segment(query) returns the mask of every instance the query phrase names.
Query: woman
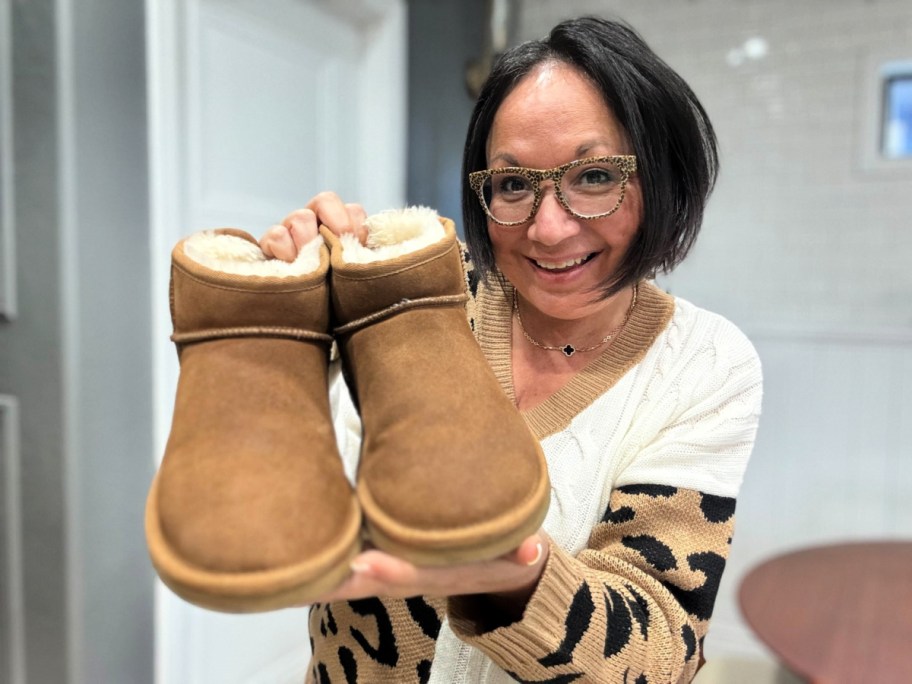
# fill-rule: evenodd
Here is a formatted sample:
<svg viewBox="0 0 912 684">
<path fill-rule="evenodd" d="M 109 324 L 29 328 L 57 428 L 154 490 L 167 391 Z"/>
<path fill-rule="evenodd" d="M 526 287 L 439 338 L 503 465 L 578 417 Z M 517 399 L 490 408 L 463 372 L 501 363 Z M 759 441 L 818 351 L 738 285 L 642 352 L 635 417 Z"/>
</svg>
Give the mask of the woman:
<svg viewBox="0 0 912 684">
<path fill-rule="evenodd" d="M 543 529 L 506 558 L 452 567 L 420 568 L 373 549 L 355 558 L 352 577 L 311 611 L 314 680 L 403 681 L 678 682 L 693 678 L 731 539 L 735 499 L 755 436 L 761 400 L 761 367 L 752 346 L 730 322 L 660 291 L 649 278 L 680 263 L 694 242 L 717 169 L 713 127 L 691 89 L 624 24 L 586 18 L 560 23 L 546 39 L 519 45 L 498 60 L 473 111 L 465 147 L 462 195 L 466 237 L 472 264 L 470 315 L 477 338 L 502 385 L 543 445 L 552 481 L 552 507 Z M 265 254 L 290 261 L 323 223 L 335 233 L 360 232 L 364 210 L 326 192 L 267 232 L 260 243 Z"/>
</svg>

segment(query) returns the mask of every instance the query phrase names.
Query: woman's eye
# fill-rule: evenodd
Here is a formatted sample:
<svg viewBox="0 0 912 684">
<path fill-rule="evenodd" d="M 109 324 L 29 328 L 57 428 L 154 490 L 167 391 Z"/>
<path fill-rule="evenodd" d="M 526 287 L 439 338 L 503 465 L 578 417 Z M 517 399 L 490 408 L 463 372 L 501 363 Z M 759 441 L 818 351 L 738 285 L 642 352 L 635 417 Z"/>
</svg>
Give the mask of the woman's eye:
<svg viewBox="0 0 912 684">
<path fill-rule="evenodd" d="M 531 184 L 526 178 L 516 175 L 510 176 L 501 176 L 497 178 L 496 191 L 501 194 L 514 194 L 531 192 Z"/>
<path fill-rule="evenodd" d="M 603 168 L 591 168 L 583 171 L 578 178 L 578 182 L 583 185 L 606 185 L 615 182 L 615 175 L 608 170 Z"/>
</svg>

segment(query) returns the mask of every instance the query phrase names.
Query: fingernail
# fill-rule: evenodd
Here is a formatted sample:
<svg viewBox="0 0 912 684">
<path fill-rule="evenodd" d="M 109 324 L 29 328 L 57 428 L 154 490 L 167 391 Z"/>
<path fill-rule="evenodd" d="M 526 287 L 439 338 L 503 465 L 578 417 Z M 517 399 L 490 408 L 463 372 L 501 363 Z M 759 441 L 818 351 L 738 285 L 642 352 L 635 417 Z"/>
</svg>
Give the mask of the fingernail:
<svg viewBox="0 0 912 684">
<path fill-rule="evenodd" d="M 354 574 L 369 574 L 371 570 L 371 566 L 367 563 L 355 561 L 350 562 L 350 568 Z"/>
<path fill-rule="evenodd" d="M 536 554 L 534 558 L 527 563 L 528 566 L 533 566 L 537 564 L 541 559 L 543 552 L 542 542 L 536 543 Z"/>
</svg>

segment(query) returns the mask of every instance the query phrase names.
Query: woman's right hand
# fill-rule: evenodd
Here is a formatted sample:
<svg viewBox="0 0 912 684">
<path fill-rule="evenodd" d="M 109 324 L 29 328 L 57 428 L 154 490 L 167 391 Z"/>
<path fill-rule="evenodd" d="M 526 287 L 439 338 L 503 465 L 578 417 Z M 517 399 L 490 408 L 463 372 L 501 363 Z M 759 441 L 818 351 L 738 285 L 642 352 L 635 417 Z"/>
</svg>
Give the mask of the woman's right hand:
<svg viewBox="0 0 912 684">
<path fill-rule="evenodd" d="M 305 207 L 291 212 L 281 222 L 270 227 L 259 241 L 259 245 L 265 256 L 289 262 L 294 261 L 302 247 L 317 235 L 319 226 L 325 226 L 338 236 L 347 233 L 353 233 L 363 243 L 368 235 L 364 225 L 366 213 L 361 204 L 344 203 L 336 193 L 327 191 L 319 194 L 309 201 Z"/>
</svg>

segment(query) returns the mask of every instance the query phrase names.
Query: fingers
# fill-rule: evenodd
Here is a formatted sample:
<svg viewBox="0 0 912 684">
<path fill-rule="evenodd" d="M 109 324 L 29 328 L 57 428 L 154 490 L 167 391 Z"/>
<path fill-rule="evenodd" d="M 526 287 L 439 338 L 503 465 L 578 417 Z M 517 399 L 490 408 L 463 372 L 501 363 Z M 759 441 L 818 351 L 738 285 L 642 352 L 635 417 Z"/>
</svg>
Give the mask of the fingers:
<svg viewBox="0 0 912 684">
<path fill-rule="evenodd" d="M 505 560 L 516 564 L 530 567 L 542 564 L 547 558 L 547 554 L 549 546 L 548 541 L 544 534 L 540 532 L 527 538 L 516 549 L 502 557 Z"/>
<path fill-rule="evenodd" d="M 340 600 L 353 600 L 375 596 L 399 596 L 404 587 L 412 585 L 416 578 L 417 568 L 408 562 L 379 551 L 369 550 L 361 553 L 353 559 L 350 565 L 352 572 L 339 586 L 319 599 L 316 603 L 328 603 Z"/>
<path fill-rule="evenodd" d="M 367 230 L 364 225 L 366 214 L 360 204 L 345 204 L 337 194 L 332 192 L 322 192 L 316 196 L 306 205 L 316 216 L 319 224 L 324 225 L 334 233 L 339 236 L 346 233 L 354 234 L 363 244 L 366 240 Z"/>
<path fill-rule="evenodd" d="M 295 259 L 303 247 L 318 235 L 317 218 L 313 211 L 307 208 L 303 208 L 294 211 L 285 217 L 281 223 L 270 227 L 258 243 L 265 256 L 291 262 Z"/>
<path fill-rule="evenodd" d="M 373 596 L 405 597 L 417 595 L 436 596 L 450 596 L 463 594 L 505 592 L 534 585 L 542 573 L 547 558 L 549 543 L 543 533 L 530 536 L 512 553 L 494 560 L 447 566 L 428 567 L 418 566 L 396 557 L 375 549 L 362 552 L 351 563 L 352 573 L 344 583 L 319 602 L 326 602 L 344 599 L 349 600 Z"/>
<path fill-rule="evenodd" d="M 363 207 L 359 204 L 352 203 L 348 203 L 344 205 L 350 220 L 350 224 L 354 229 L 356 235 L 362 244 L 366 242 L 368 235 L 368 231 L 365 223 L 367 215 Z"/>
<path fill-rule="evenodd" d="M 259 241 L 259 246 L 266 257 L 271 258 L 280 259 L 291 263 L 296 258 L 298 251 L 291 233 L 287 227 L 283 225 L 276 224 L 270 227 Z"/>
<path fill-rule="evenodd" d="M 419 595 L 444 597 L 466 594 L 498 593 L 523 591 L 536 585 L 546 565 L 550 548 L 550 540 L 542 530 L 522 541 L 518 548 L 503 556 L 494 560 L 435 567 L 417 566 L 409 562 L 376 549 L 364 550 L 351 563 L 352 572 L 344 582 L 330 593 L 320 598 L 319 603 L 379 596 L 404 598 Z"/>
<path fill-rule="evenodd" d="M 348 233 L 354 234 L 363 245 L 367 238 L 367 230 L 365 226 L 366 212 L 360 204 L 344 203 L 338 195 L 332 192 L 323 192 L 314 197 L 305 207 L 291 212 L 278 224 L 271 226 L 259 241 L 260 248 L 267 257 L 279 259 L 290 262 L 296 258 L 302 247 L 311 241 L 318 233 L 319 226 L 324 225 L 338 236 Z"/>
<path fill-rule="evenodd" d="M 523 542 L 511 552 L 500 557 L 504 560 L 517 565 L 523 565 L 529 567 L 533 567 L 539 565 L 544 565 L 548 558 L 548 552 L 551 547 L 550 541 L 545 533 L 540 530 L 537 533 L 523 540 Z"/>
<path fill-rule="evenodd" d="M 298 251 L 318 234 L 318 221 L 317 217 L 311 209 L 303 208 L 295 211 L 291 213 L 284 219 L 282 223 L 288 230 Z"/>
</svg>

